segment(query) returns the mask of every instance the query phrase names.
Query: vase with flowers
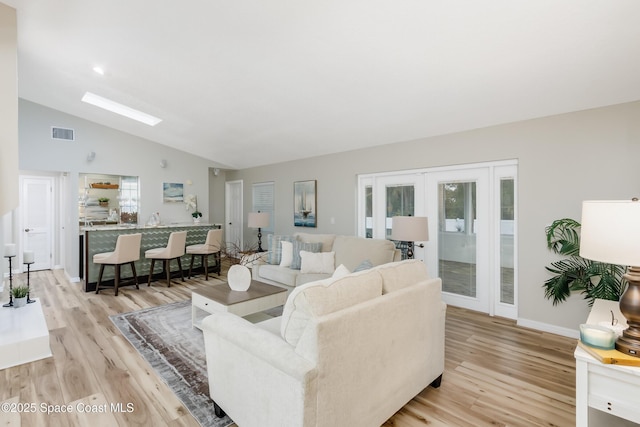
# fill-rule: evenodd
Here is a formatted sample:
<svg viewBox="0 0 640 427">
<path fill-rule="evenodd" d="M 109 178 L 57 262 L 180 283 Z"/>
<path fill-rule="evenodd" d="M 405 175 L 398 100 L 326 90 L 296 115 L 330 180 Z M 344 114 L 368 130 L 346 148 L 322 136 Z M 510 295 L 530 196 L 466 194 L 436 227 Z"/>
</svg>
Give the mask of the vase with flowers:
<svg viewBox="0 0 640 427">
<path fill-rule="evenodd" d="M 186 209 L 188 210 L 193 209 L 193 213 L 192 211 L 191 215 L 193 218 L 193 222 L 196 224 L 200 223 L 200 219 L 202 216 L 202 212 L 198 211 L 197 204 L 197 196 L 193 195 L 194 194 L 190 194 L 185 197 L 185 201 Z"/>
</svg>

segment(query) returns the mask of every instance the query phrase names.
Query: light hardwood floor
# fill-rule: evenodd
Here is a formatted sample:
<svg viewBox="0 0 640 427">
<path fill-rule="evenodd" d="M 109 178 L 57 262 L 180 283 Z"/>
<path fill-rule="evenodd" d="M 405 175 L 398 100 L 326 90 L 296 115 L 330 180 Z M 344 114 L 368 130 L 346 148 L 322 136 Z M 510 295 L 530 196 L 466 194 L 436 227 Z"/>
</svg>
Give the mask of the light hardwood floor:
<svg viewBox="0 0 640 427">
<path fill-rule="evenodd" d="M 115 297 L 110 289 L 99 294 L 82 292 L 81 285 L 68 283 L 62 271 L 32 272 L 33 296 L 41 301 L 49 329 L 53 357 L 0 371 L 0 401 L 37 405 L 34 413 L 13 414 L 0 412 L 0 425 L 23 426 L 195 426 L 199 425 L 176 397 L 116 329 L 108 315 L 189 299 L 192 290 L 206 285 L 201 275 L 182 283 L 174 281 L 170 289 L 163 282 L 154 282 L 150 288 L 145 285 L 121 288 L 119 297 Z M 427 388 L 386 422 L 383 426 L 575 426 L 575 367 L 573 355 L 576 340 L 518 327 L 513 322 L 449 306 L 447 313 L 446 340 L 446 367 L 440 389 Z M 124 403 L 123 412 L 90 413 L 92 409 L 99 409 L 110 403 Z M 77 413 L 78 403 L 89 405 L 86 413 Z M 59 405 L 50 409 L 55 413 L 47 414 L 41 410 L 47 405 Z M 72 413 L 59 412 L 66 405 L 72 405 Z M 1 302 L 8 300 L 8 292 L 5 288 Z M 126 412 L 129 403 L 133 411 Z"/>
</svg>

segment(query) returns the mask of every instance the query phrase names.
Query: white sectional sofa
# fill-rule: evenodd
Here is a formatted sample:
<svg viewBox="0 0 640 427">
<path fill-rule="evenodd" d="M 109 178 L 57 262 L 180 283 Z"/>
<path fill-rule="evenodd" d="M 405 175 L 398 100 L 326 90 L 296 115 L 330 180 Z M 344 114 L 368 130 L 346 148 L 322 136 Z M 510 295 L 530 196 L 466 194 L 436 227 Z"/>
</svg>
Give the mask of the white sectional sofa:
<svg viewBox="0 0 640 427">
<path fill-rule="evenodd" d="M 269 235 L 267 239 L 267 248 L 268 252 L 252 265 L 252 279 L 265 283 L 287 288 L 289 291 L 302 284 L 330 277 L 338 266 L 343 265 L 351 272 L 357 270 L 401 260 L 401 253 L 390 240 L 378 239 L 367 239 L 359 237 L 329 234 L 297 233 L 291 236 Z M 286 256 L 286 250 L 283 251 L 282 242 L 291 245 L 291 263 Z M 299 251 L 305 252 L 302 257 L 298 258 Z"/>
<path fill-rule="evenodd" d="M 424 264 L 416 259 L 382 265 L 368 270 L 342 276 L 339 268 L 337 276 L 296 287 L 289 295 L 282 316 L 254 324 L 240 317 L 226 313 L 211 315 L 204 319 L 203 326 L 210 392 L 218 415 L 225 411 L 240 427 L 334 427 L 338 426 L 363 427 L 379 426 L 430 384 L 435 387 L 439 386 L 444 368 L 444 338 L 446 305 L 441 299 L 441 279 L 428 277 Z"/>
</svg>

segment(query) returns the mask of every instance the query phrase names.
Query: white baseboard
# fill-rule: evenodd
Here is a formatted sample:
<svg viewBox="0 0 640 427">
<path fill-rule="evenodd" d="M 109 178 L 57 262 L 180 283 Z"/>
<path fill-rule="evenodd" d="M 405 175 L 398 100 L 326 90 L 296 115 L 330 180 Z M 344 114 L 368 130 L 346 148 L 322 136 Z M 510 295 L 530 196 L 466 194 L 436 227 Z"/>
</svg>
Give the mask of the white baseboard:
<svg viewBox="0 0 640 427">
<path fill-rule="evenodd" d="M 64 270 L 65 275 L 68 281 L 72 283 L 77 283 L 81 281 L 79 277 L 72 277 L 68 274 L 67 270 Z"/>
<path fill-rule="evenodd" d="M 561 327 L 554 325 L 536 321 L 528 319 L 517 319 L 517 325 L 520 326 L 538 330 L 572 338 L 579 339 L 579 331 L 573 329 Z"/>
</svg>

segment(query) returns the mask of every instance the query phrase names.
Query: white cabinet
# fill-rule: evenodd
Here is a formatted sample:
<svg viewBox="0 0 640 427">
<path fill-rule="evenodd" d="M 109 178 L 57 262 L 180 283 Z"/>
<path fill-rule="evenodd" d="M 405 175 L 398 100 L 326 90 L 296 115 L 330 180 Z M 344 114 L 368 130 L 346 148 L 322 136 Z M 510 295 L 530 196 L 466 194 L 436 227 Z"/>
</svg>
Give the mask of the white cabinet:
<svg viewBox="0 0 640 427">
<path fill-rule="evenodd" d="M 625 366 L 601 363 L 578 346 L 574 353 L 576 361 L 576 426 L 583 427 L 602 425 L 602 421 L 590 423 L 590 417 L 595 418 L 590 414 L 589 407 L 597 410 L 640 424 L 640 367 Z M 614 301 L 596 300 L 586 323 L 595 324 L 611 319 L 612 312 L 615 317 L 624 319 L 619 310 L 619 303 Z M 606 423 L 609 425 L 620 425 L 613 420 Z M 600 421 L 600 414 L 596 414 Z"/>
</svg>

